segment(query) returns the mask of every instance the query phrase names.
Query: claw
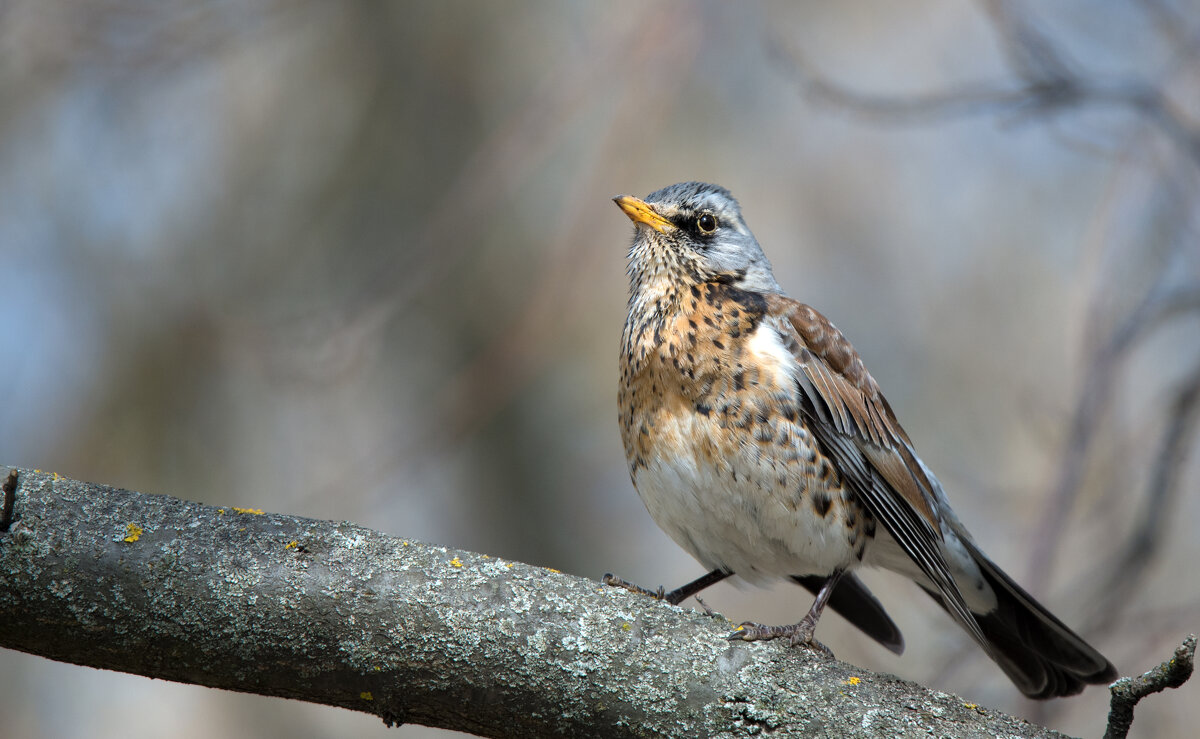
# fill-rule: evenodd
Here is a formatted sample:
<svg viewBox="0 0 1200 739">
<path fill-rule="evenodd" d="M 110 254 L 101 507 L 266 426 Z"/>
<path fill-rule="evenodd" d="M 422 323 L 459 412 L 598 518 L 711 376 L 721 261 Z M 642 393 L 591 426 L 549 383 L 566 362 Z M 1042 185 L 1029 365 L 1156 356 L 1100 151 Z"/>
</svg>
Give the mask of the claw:
<svg viewBox="0 0 1200 739">
<path fill-rule="evenodd" d="M 736 627 L 726 638 L 732 641 L 762 641 L 788 637 L 790 646 L 803 646 L 811 648 L 832 658 L 834 653 L 826 646 L 814 638 L 815 624 L 806 619 L 796 624 L 784 626 L 769 626 L 752 622 L 744 622 Z"/>
</svg>

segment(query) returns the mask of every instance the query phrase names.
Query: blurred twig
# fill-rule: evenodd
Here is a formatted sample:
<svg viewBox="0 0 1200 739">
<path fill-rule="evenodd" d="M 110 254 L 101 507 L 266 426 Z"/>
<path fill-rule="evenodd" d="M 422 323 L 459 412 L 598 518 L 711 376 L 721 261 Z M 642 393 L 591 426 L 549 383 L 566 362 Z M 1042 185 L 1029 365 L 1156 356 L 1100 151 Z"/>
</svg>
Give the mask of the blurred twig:
<svg viewBox="0 0 1200 739">
<path fill-rule="evenodd" d="M 1189 28 L 1190 18 L 1163 0 L 1138 0 L 1139 5 L 1154 24 L 1156 30 L 1176 51 L 1179 56 L 1187 56 L 1195 53 L 1200 47 L 1200 35 L 1197 30 Z"/>
<path fill-rule="evenodd" d="M 1057 477 L 1036 533 L 1031 558 L 1029 586 L 1034 593 L 1043 590 L 1052 571 L 1058 543 L 1079 493 L 1091 443 L 1106 408 L 1112 397 L 1118 369 L 1138 341 L 1146 337 L 1161 325 L 1183 313 L 1200 311 L 1200 285 L 1190 285 L 1183 288 L 1160 288 L 1151 292 L 1142 302 L 1110 335 L 1106 343 L 1095 352 L 1088 362 L 1085 376 L 1069 425 L 1069 435 L 1062 457 Z"/>
<path fill-rule="evenodd" d="M 910 95 L 874 95 L 855 91 L 820 74 L 814 66 L 795 50 L 785 51 L 777 40 L 768 45 L 773 57 L 787 70 L 810 99 L 847 110 L 864 118 L 888 122 L 935 122 L 950 118 L 987 114 L 1021 115 L 1027 118 L 1082 107 L 1121 107 L 1136 113 L 1167 136 L 1200 168 L 1200 129 L 1190 123 L 1160 88 L 1148 82 L 1133 80 L 1112 81 L 1092 79 L 1074 71 L 1073 64 L 1031 20 L 1015 11 L 1011 4 L 992 0 L 984 0 L 1011 72 L 1018 84 L 979 83 L 939 92 Z"/>
<path fill-rule="evenodd" d="M 1195 438 L 1200 411 L 1200 366 L 1184 383 L 1172 404 L 1166 427 L 1151 468 L 1151 477 L 1143 503 L 1139 508 L 1138 522 L 1115 562 L 1103 568 L 1108 574 L 1105 584 L 1098 589 L 1107 603 L 1095 610 L 1099 620 L 1090 627 L 1098 631 L 1111 624 L 1132 601 L 1132 595 L 1141 582 L 1148 567 L 1164 543 L 1163 531 L 1168 527 L 1169 516 L 1175 509 L 1182 489 L 1183 473 L 1190 449 L 1189 442 Z"/>
</svg>

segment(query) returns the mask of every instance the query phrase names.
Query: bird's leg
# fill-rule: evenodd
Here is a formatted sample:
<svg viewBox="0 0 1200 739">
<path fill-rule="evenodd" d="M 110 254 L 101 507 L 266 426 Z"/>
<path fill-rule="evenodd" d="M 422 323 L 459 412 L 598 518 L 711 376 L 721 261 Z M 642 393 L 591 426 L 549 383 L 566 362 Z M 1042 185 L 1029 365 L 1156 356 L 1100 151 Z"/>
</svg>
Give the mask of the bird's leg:
<svg viewBox="0 0 1200 739">
<path fill-rule="evenodd" d="M 666 594 L 663 599 L 675 606 L 687 598 L 695 595 L 701 591 L 731 576 L 732 572 L 716 569 Z"/>
<path fill-rule="evenodd" d="M 808 613 L 799 623 L 785 626 L 768 626 L 751 622 L 743 622 L 728 638 L 732 640 L 757 641 L 788 637 L 792 646 L 803 645 L 811 646 L 832 656 L 832 652 L 814 638 L 817 623 L 832 593 L 844 573 L 842 570 L 835 570 L 820 589 Z"/>
<path fill-rule="evenodd" d="M 659 600 L 663 600 L 673 605 L 677 605 L 687 598 L 722 580 L 734 574 L 723 570 L 716 569 L 668 593 L 662 585 L 655 591 L 649 590 L 618 577 L 610 573 L 603 576 L 602 582 L 607 585 L 623 588 L 632 592 L 653 597 Z"/>
</svg>

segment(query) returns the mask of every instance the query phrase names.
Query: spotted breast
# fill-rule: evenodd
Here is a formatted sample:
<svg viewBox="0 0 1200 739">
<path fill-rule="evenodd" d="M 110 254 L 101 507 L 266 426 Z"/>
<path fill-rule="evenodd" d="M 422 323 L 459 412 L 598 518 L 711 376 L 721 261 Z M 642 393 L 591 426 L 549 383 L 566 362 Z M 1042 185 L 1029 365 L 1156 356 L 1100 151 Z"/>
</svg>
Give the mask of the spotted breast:
<svg viewBox="0 0 1200 739">
<path fill-rule="evenodd" d="M 789 575 L 826 574 L 859 562 L 875 523 L 845 488 L 833 463 L 820 450 L 800 415 L 796 381 L 797 363 L 786 344 L 794 343 L 794 329 L 770 315 L 765 297 L 718 281 L 691 286 L 686 293 L 658 306 L 674 305 L 675 311 L 650 311 L 651 320 L 628 322 L 623 343 L 619 405 L 623 440 L 633 482 L 655 522 L 708 568 L 735 572 L 752 582 Z"/>
</svg>

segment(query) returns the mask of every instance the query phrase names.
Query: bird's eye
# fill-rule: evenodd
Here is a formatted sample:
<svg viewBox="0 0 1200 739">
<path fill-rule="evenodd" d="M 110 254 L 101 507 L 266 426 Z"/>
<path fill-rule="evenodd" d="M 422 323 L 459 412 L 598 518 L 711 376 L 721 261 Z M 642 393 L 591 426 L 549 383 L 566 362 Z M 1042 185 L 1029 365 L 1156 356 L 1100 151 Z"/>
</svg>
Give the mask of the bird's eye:
<svg viewBox="0 0 1200 739">
<path fill-rule="evenodd" d="M 718 222 L 715 216 L 710 213 L 704 213 L 697 218 L 696 224 L 699 231 L 705 234 L 712 234 L 717 228 Z"/>
</svg>

